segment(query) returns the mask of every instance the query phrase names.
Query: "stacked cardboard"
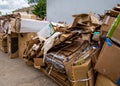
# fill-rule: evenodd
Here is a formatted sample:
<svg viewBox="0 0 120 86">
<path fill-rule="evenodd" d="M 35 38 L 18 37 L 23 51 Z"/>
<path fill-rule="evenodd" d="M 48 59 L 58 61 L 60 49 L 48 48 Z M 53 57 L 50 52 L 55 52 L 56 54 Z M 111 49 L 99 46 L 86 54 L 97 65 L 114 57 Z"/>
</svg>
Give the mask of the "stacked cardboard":
<svg viewBox="0 0 120 86">
<path fill-rule="evenodd" d="M 1 50 L 6 53 L 8 52 L 7 49 L 7 34 L 3 33 L 0 33 L 0 50 Z"/>
<path fill-rule="evenodd" d="M 120 42 L 119 38 L 120 30 L 120 19 L 119 8 L 120 6 L 117 6 L 115 7 L 111 10 L 109 14 L 110 16 L 114 16 L 114 17 L 113 21 L 114 20 L 112 24 L 110 23 L 109 22 L 110 27 L 108 28 L 109 30 L 107 34 L 106 42 L 104 44 L 104 46 L 103 46 L 99 56 L 99 58 L 95 66 L 95 70 L 102 74 L 109 79 L 110 79 L 108 84 L 110 83 L 110 80 L 115 83 L 119 86 L 120 84 L 120 76 L 119 71 L 120 73 L 119 67 L 120 65 L 118 61 L 119 61 L 120 53 Z M 99 78 L 101 76 L 98 76 L 98 80 Z M 114 84 L 111 84 L 111 86 L 113 85 L 114 86 Z M 98 83 L 97 85 L 99 86 Z"/>
<path fill-rule="evenodd" d="M 33 38 L 38 34 L 34 33 L 19 33 L 18 36 L 18 41 L 19 53 L 19 57 L 22 58 L 23 58 L 23 54 L 25 50 L 28 45 L 28 41 L 31 40 L 33 39 L 31 38 Z"/>
<path fill-rule="evenodd" d="M 114 22 L 116 18 L 120 13 L 120 6 L 118 5 L 116 6 L 112 9 L 109 11 L 105 13 L 102 26 L 101 29 L 102 31 L 107 32 L 108 32 Z"/>
<path fill-rule="evenodd" d="M 42 70 L 49 76 L 57 82 L 62 85 L 69 86 L 69 85 L 76 86 L 84 86 L 88 85 L 90 86 L 94 86 L 94 76 L 93 72 L 92 63 L 93 59 L 90 58 L 96 54 L 96 53 L 100 53 L 96 50 L 100 50 L 99 45 L 100 47 L 99 41 L 100 43 L 100 31 L 99 22 L 96 18 L 91 12 L 90 14 L 86 14 L 74 15 L 75 19 L 72 26 L 71 27 L 67 25 L 58 23 L 53 23 L 45 22 L 29 19 L 24 19 L 20 18 L 20 15 L 18 15 L 14 18 L 12 17 L 11 21 L 5 22 L 7 26 L 11 25 L 11 28 L 8 29 L 11 30 L 11 34 L 8 35 L 8 53 L 11 58 L 20 57 L 25 60 L 26 63 L 32 65 L 30 64 L 34 65 L 34 67 Z M 6 28 L 5 30 L 7 34 L 8 33 Z M 34 32 L 35 33 L 30 33 L 30 32 Z M 31 24 L 33 24 L 32 26 L 31 28 Z M 93 34 L 90 33 L 95 33 Z"/>
<path fill-rule="evenodd" d="M 35 68 L 39 69 L 43 72 L 48 76 L 57 82 L 59 85 L 64 86 L 113 86 L 120 85 L 120 74 L 119 66 L 120 66 L 119 62 L 120 58 L 119 59 L 120 53 L 120 35 L 119 37 L 120 31 L 120 7 L 119 3 L 118 5 L 108 12 L 103 16 L 103 21 L 102 25 L 100 25 L 99 20 L 95 17 L 93 13 L 73 15 L 74 19 L 72 26 L 64 24 L 45 21 L 40 21 L 31 19 L 34 17 L 24 15 L 16 14 L 4 16 L 0 17 L 0 28 L 3 33 L 0 33 L 0 47 L 4 52 L 6 47 L 10 58 L 14 58 L 19 56 L 22 59 L 28 64 L 30 65 L 34 65 Z M 8 35 L 3 35 L 6 34 Z"/>
<path fill-rule="evenodd" d="M 29 14 L 25 12 L 15 12 L 13 13 L 17 15 L 18 14 L 22 17 L 20 18 L 29 19 L 35 19 L 36 21 L 37 17 L 37 16 L 33 14 Z"/>
<path fill-rule="evenodd" d="M 103 21 L 103 23 L 101 29 L 103 31 L 107 33 L 115 20 L 115 17 L 113 17 L 109 15 L 105 15 L 105 17 Z"/>
<path fill-rule="evenodd" d="M 41 22 L 28 20 L 22 20 L 27 23 L 22 23 L 22 21 L 18 21 L 22 24 L 14 24 L 17 25 L 21 25 L 20 28 L 19 27 L 17 31 L 14 27 L 14 31 L 16 32 L 19 32 L 20 34 L 18 35 L 19 43 L 20 46 L 24 46 L 24 48 L 20 49 L 19 50 L 19 54 L 24 60 L 30 64 L 34 64 L 34 67 L 42 70 L 49 76 L 51 77 L 59 83 L 62 82 L 62 85 L 69 86 L 70 84 L 74 86 L 85 86 L 87 85 L 94 86 L 94 79 L 92 67 L 91 57 L 97 54 L 100 49 L 100 48 L 96 46 L 100 46 L 98 42 L 100 41 L 100 33 L 99 22 L 96 18 L 91 12 L 90 14 L 86 14 L 74 15 L 75 19 L 71 28 L 70 26 L 64 24 L 56 23 Z M 24 33 L 23 33 L 25 29 L 33 32 L 33 28 L 37 28 L 34 30 L 38 31 L 37 36 L 34 35 L 33 37 L 26 41 L 25 37 Z M 28 25 L 32 23 L 35 23 L 33 27 L 31 27 Z M 39 32 L 38 29 L 39 24 L 41 26 L 41 30 Z M 20 41 L 24 38 L 23 42 Z M 95 31 L 95 35 L 90 33 L 94 33 Z M 78 72 L 80 72 L 81 73 L 77 75 Z M 85 16 L 83 19 L 82 16 Z M 22 30 L 22 26 L 24 29 Z M 83 21 L 78 21 L 81 20 Z M 32 29 L 27 29 L 30 28 Z M 77 18 L 77 22 L 76 20 Z M 24 45 L 23 43 L 24 41 Z"/>
</svg>

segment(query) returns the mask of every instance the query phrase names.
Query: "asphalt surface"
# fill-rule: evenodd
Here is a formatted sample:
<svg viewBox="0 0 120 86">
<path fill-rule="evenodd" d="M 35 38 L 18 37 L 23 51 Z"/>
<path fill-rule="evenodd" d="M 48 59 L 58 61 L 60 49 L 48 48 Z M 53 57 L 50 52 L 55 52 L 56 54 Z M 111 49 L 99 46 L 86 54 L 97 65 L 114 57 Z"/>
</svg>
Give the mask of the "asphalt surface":
<svg viewBox="0 0 120 86">
<path fill-rule="evenodd" d="M 22 60 L 19 58 L 11 59 L 9 58 L 7 53 L 2 53 L 4 52 L 0 51 L 0 86 L 58 86 L 55 82 L 42 73 L 40 70 L 36 69 L 33 67 L 26 65 L 26 63 Z"/>
</svg>

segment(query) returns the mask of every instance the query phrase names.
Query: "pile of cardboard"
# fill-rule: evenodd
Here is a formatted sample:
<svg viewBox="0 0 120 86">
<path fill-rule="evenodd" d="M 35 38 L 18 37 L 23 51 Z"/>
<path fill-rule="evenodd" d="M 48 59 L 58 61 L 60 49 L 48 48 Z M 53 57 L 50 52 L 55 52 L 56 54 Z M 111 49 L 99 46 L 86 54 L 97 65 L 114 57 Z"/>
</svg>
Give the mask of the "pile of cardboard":
<svg viewBox="0 0 120 86">
<path fill-rule="evenodd" d="M 118 13 L 117 15 L 112 12 L 114 8 L 107 13 L 106 12 L 104 16 L 102 25 L 100 25 L 98 20 L 96 19 L 92 13 L 88 14 L 73 15 L 75 18 L 73 23 L 71 27 L 60 26 L 55 24 L 51 24 L 53 29 L 53 32 L 51 36 L 45 38 L 40 36 L 37 36 L 28 42 L 28 45 L 24 53 L 24 58 L 27 59 L 33 63 L 35 68 L 37 68 L 44 72 L 47 75 L 54 80 L 60 85 L 69 86 L 69 85 L 74 86 L 108 86 L 106 85 L 113 86 L 117 86 L 116 84 L 120 85 L 119 84 L 119 70 L 118 65 L 119 67 L 119 61 L 118 63 L 120 53 L 119 52 L 119 35 L 118 37 L 119 31 L 119 23 L 114 30 L 114 32 L 111 28 L 114 26 L 115 20 L 119 19 Z M 112 30 L 113 34 L 109 38 L 109 34 L 112 32 L 111 31 Z M 119 8 L 119 4 L 117 8 L 118 9 Z M 105 81 L 107 83 L 102 83 Z M 61 39 L 64 38 L 64 40 Z M 119 12 L 118 10 L 116 11 Z M 112 44 L 110 43 L 113 42 Z"/>
<path fill-rule="evenodd" d="M 38 35 L 27 42 L 27 46 L 23 54 L 23 59 L 27 62 L 34 64 L 34 67 L 39 69 L 41 70 L 50 77 L 56 81 L 61 85 L 70 86 L 68 85 L 79 86 L 77 85 L 83 86 L 88 85 L 93 86 L 94 84 L 94 78 L 92 61 L 93 59 L 93 65 L 96 60 L 94 59 L 96 59 L 99 53 L 101 44 L 100 43 L 100 26 L 99 22 L 95 16 L 92 13 L 88 14 L 84 14 L 74 15 L 75 19 L 72 26 L 68 26 L 64 24 L 55 23 L 51 23 L 52 28 L 50 29 L 53 29 L 53 32 L 51 36 L 45 37 L 44 34 L 42 35 L 39 33 Z"/>
<path fill-rule="evenodd" d="M 7 41 L 7 37 L 8 35 L 7 36 L 8 29 L 6 29 L 10 27 L 5 25 L 7 24 L 5 23 L 9 23 L 6 21 L 9 20 L 9 17 L 3 16 L 4 17 L 0 17 L 0 50 L 1 50 L 6 53 L 8 52 Z"/>
<path fill-rule="evenodd" d="M 120 70 L 119 69 L 120 65 L 118 61 L 120 60 L 120 35 L 119 37 L 120 31 L 120 5 L 115 6 L 112 10 L 111 9 L 109 13 L 106 13 L 105 17 L 102 27 L 101 31 L 102 29 L 103 33 L 107 33 L 106 36 L 105 42 L 103 46 L 99 56 L 98 59 L 98 60 L 95 66 L 95 70 L 102 74 L 103 75 L 105 76 L 101 76 L 99 73 L 98 77 L 98 81 L 97 84 L 95 85 L 98 86 L 99 86 L 98 82 L 99 82 L 99 83 L 103 80 L 99 80 L 100 78 L 105 80 L 107 82 L 109 83 L 101 83 L 102 86 L 118 86 L 116 85 L 120 86 L 120 72 L 119 74 Z M 118 85 L 113 84 L 113 82 L 117 84 Z M 105 79 L 104 77 L 107 77 L 106 78 L 106 80 Z M 110 79 L 109 81 L 107 80 Z"/>
<path fill-rule="evenodd" d="M 17 14 L 5 16 L 0 17 L 1 22 L 0 23 L 0 27 L 2 32 L 4 32 L 5 33 L 0 33 L 0 48 L 7 47 L 8 53 L 11 58 L 18 57 L 18 56 L 22 58 L 26 63 L 30 65 L 34 65 L 35 68 L 39 69 L 59 84 L 59 85 L 64 86 L 115 86 L 120 85 L 120 71 L 119 69 L 120 65 L 118 61 L 120 60 L 120 35 L 119 37 L 120 31 L 120 7 L 119 3 L 118 5 L 109 11 L 107 11 L 103 16 L 99 16 L 104 20 L 102 24 L 99 23 L 99 20 L 95 17 L 93 13 L 85 14 L 73 15 L 74 19 L 72 26 L 64 24 L 45 21 L 41 21 L 30 19 L 33 17 L 22 18 L 20 14 Z M 8 35 L 3 35 L 6 34 Z"/>
<path fill-rule="evenodd" d="M 6 53 L 8 52 L 7 49 L 8 51 L 7 46 L 7 34 L 3 33 L 0 33 L 0 50 L 1 50 Z"/>
<path fill-rule="evenodd" d="M 19 22 L 18 20 L 24 19 L 22 20 L 27 20 L 28 16 L 26 19 L 24 16 L 19 13 L 17 14 L 12 14 L 0 16 L 0 34 L 6 34 L 6 43 L 7 43 L 6 45 L 7 49 L 5 48 L 8 52 L 9 57 L 11 58 L 22 57 L 22 54 L 20 53 L 23 53 L 24 49 L 25 48 L 27 47 L 23 45 L 25 45 L 24 42 L 28 41 L 31 37 L 32 35 L 33 37 L 35 35 L 34 32 L 22 32 L 22 35 L 18 30 L 18 29 L 20 26 L 21 25 L 17 22 Z M 26 36 L 30 35 L 29 36 L 30 36 L 28 39 L 28 37 L 26 39 Z M 28 17 L 30 18 L 34 19 L 33 18 L 33 17 Z M 0 37 L 3 38 L 2 35 Z M 22 46 L 23 48 L 20 47 Z M 2 50 L 4 49 L 3 47 Z M 24 34 L 26 35 L 23 35 Z"/>
</svg>

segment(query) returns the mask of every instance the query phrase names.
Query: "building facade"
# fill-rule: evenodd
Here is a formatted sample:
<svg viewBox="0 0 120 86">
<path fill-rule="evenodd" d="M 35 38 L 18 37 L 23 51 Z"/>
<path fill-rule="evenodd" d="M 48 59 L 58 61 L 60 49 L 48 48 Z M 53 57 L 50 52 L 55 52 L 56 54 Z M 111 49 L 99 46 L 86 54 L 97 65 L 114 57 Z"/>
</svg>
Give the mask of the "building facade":
<svg viewBox="0 0 120 86">
<path fill-rule="evenodd" d="M 65 22 L 71 24 L 73 20 L 72 15 L 75 14 L 85 13 L 89 13 L 90 11 L 96 14 L 96 15 L 98 14 L 102 14 L 106 11 L 104 10 L 108 10 L 115 6 L 116 4 L 120 3 L 120 0 L 47 0 L 47 20 L 49 21 L 60 22 L 58 21 Z"/>
</svg>

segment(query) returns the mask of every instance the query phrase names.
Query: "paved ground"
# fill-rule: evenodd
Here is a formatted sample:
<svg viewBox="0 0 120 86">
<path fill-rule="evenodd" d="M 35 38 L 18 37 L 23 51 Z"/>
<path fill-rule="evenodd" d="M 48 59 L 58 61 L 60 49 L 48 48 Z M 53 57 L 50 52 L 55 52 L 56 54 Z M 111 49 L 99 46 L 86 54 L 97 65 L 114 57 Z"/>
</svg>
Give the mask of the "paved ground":
<svg viewBox="0 0 120 86">
<path fill-rule="evenodd" d="M 0 86 L 57 86 L 56 83 L 54 83 L 51 79 L 46 76 L 41 72 L 38 70 L 30 66 L 27 66 L 25 63 L 25 62 L 18 58 L 14 59 L 10 59 L 7 54 L 4 53 L 0 51 Z"/>
</svg>

